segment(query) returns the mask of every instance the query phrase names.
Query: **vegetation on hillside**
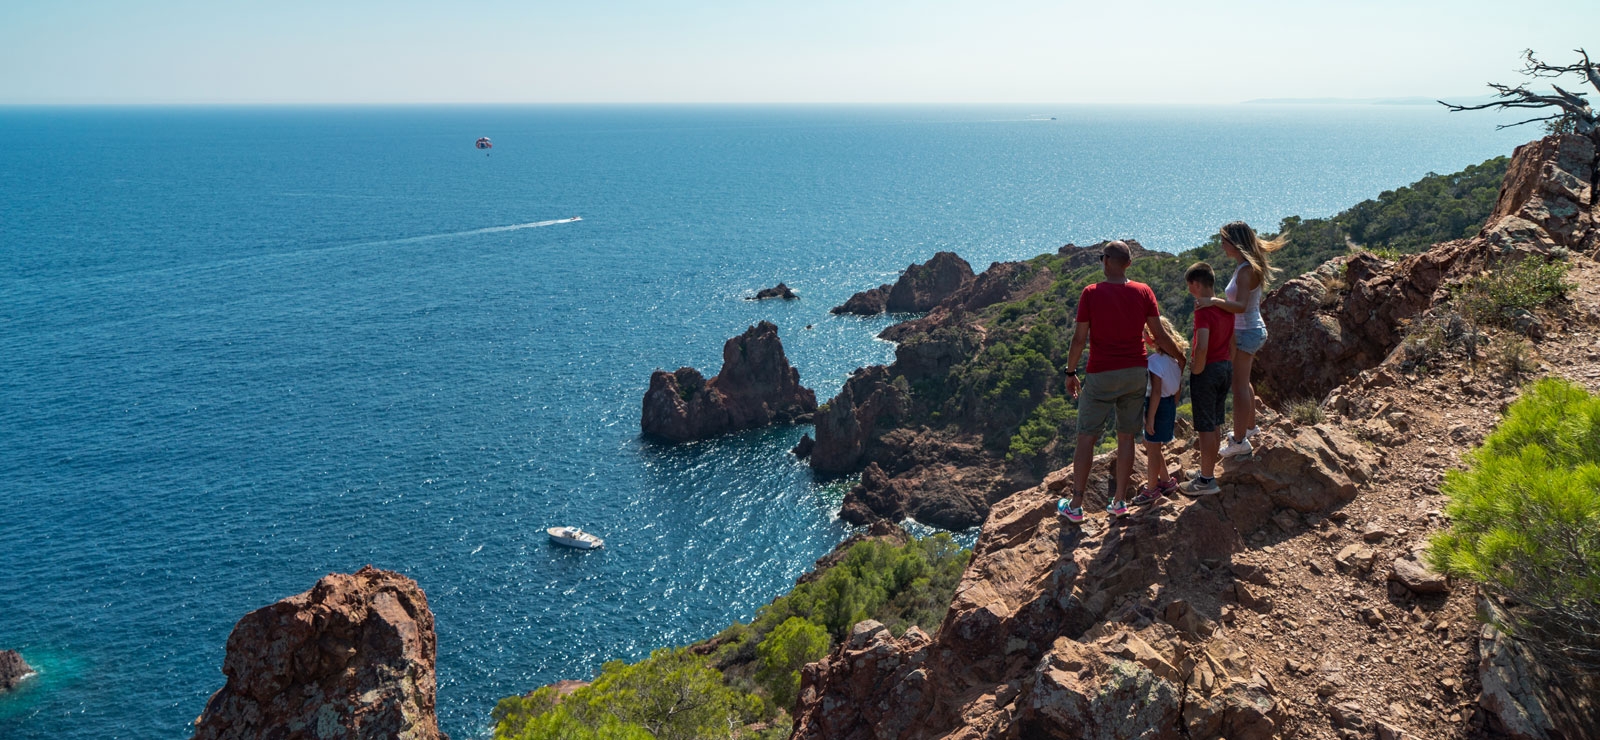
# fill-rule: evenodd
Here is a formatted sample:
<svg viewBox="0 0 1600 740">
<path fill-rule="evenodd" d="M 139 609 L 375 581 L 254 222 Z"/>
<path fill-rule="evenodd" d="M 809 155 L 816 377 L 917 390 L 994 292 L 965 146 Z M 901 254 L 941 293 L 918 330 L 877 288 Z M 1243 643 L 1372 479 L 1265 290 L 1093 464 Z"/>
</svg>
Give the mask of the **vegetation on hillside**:
<svg viewBox="0 0 1600 740">
<path fill-rule="evenodd" d="M 914 625 L 935 633 L 971 554 L 945 533 L 897 545 L 876 539 L 857 542 L 833 565 L 761 609 L 751 624 L 734 624 L 716 637 L 693 648 L 660 649 L 638 663 L 608 662 L 594 682 L 562 700 L 552 687 L 500 700 L 493 713 L 495 740 L 547 740 L 564 737 L 585 740 L 692 740 L 738 736 L 746 738 L 786 737 L 789 729 L 783 720 L 764 730 L 748 730 L 755 723 L 777 719 L 795 703 L 802 666 L 821 658 L 857 621 L 876 619 L 898 634 Z"/>
<path fill-rule="evenodd" d="M 1469 454 L 1467 470 L 1448 472 L 1443 490 L 1450 498 L 1451 528 L 1434 539 L 1429 554 L 1436 568 L 1480 584 L 1488 593 L 1508 600 L 1509 608 L 1499 626 L 1534 649 L 1545 661 L 1600 676 L 1600 399 L 1564 379 L 1544 379 L 1534 384 L 1508 411 L 1506 418 L 1480 449 Z"/>
</svg>

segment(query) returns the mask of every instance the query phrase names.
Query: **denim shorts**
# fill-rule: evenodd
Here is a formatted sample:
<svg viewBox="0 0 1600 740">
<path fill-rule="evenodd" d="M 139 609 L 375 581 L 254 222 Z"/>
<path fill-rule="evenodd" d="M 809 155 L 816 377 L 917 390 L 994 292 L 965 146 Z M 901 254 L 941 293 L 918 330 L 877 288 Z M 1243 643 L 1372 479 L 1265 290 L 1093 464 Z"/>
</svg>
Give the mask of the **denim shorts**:
<svg viewBox="0 0 1600 740">
<path fill-rule="evenodd" d="M 1235 329 L 1235 345 L 1237 349 L 1248 354 L 1254 355 L 1263 347 L 1268 337 L 1265 327 L 1241 329 Z"/>
<path fill-rule="evenodd" d="M 1232 386 L 1233 367 L 1230 361 L 1208 363 L 1200 374 L 1190 376 L 1191 408 L 1196 432 L 1212 432 L 1217 430 L 1224 421 L 1227 398 Z"/>
<path fill-rule="evenodd" d="M 1176 396 L 1164 396 L 1159 400 L 1156 410 L 1154 426 L 1155 435 L 1143 434 L 1143 440 L 1148 443 L 1164 444 L 1173 441 L 1176 416 Z M 1148 418 L 1150 399 L 1146 396 L 1143 414 Z"/>
</svg>

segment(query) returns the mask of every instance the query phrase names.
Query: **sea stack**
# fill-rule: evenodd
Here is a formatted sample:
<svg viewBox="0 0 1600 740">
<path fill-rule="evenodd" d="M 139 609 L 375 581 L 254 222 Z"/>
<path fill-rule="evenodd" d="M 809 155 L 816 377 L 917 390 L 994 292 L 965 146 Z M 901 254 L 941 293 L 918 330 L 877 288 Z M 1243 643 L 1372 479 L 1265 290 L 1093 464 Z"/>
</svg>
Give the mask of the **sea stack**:
<svg viewBox="0 0 1600 740">
<path fill-rule="evenodd" d="M 781 281 L 776 286 L 759 290 L 754 297 L 747 297 L 747 300 L 753 300 L 757 301 L 775 298 L 780 298 L 784 300 L 794 300 L 800 298 L 794 291 Z"/>
<path fill-rule="evenodd" d="M 249 613 L 237 623 L 227 642 L 223 671 L 227 678 L 225 686 L 211 697 L 195 724 L 194 740 L 241 740 L 270 737 L 303 737 L 359 739 L 449 740 L 437 727 L 435 711 L 435 632 L 433 616 L 418 583 L 400 574 L 367 566 L 354 574 L 329 574 L 308 591 Z"/>
<path fill-rule="evenodd" d="M 799 371 L 788 362 L 775 325 L 764 321 L 724 343 L 722 370 L 708 381 L 697 369 L 685 367 L 673 372 L 655 371 L 642 403 L 641 430 L 646 436 L 673 442 L 683 442 L 771 424 L 808 421 L 817 409 L 815 393 L 799 384 Z"/>
<path fill-rule="evenodd" d="M 34 672 L 31 666 L 26 663 L 18 652 L 14 650 L 2 650 L 0 654 L 0 693 L 12 690 L 25 678 Z"/>
</svg>

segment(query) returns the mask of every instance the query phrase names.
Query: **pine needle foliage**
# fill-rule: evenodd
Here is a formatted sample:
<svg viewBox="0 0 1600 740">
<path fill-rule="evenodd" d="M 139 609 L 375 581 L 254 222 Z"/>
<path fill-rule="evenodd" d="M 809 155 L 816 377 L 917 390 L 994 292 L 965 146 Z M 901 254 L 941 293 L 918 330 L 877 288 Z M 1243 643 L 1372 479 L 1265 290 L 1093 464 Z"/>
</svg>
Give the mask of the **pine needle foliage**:
<svg viewBox="0 0 1600 740">
<path fill-rule="evenodd" d="M 1583 676 L 1600 676 L 1600 398 L 1565 380 L 1545 379 L 1532 385 L 1482 447 L 1468 455 L 1468 470 L 1449 472 L 1443 490 L 1450 498 L 1451 529 L 1433 538 L 1429 555 L 1435 568 L 1480 584 L 1486 592 L 1507 602 L 1506 617 L 1496 626 L 1528 646 L 1548 666 Z"/>
</svg>

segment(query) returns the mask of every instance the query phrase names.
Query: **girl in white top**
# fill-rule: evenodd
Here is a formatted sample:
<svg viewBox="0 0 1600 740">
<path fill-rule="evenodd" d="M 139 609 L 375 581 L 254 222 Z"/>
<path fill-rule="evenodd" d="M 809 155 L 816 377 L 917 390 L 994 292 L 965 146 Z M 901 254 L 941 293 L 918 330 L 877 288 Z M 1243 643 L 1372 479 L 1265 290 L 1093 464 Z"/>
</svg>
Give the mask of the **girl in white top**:
<svg viewBox="0 0 1600 740">
<path fill-rule="evenodd" d="M 1145 334 L 1147 349 L 1148 388 L 1144 411 L 1145 415 L 1144 439 L 1147 465 L 1147 482 L 1133 498 L 1131 503 L 1138 505 L 1154 502 L 1177 488 L 1178 482 L 1175 476 L 1171 476 L 1163 452 L 1163 445 L 1173 439 L 1177 405 L 1182 369 L 1177 359 L 1162 352 L 1147 328 Z M 1188 353 L 1188 344 L 1164 315 L 1160 320 L 1163 330 L 1184 355 Z"/>
<path fill-rule="evenodd" d="M 1233 433 L 1219 452 L 1221 457 L 1246 456 L 1254 452 L 1249 438 L 1256 433 L 1255 398 L 1251 378 L 1254 357 L 1267 341 L 1267 330 L 1259 309 L 1263 293 L 1275 271 L 1270 265 L 1268 255 L 1286 245 L 1286 239 L 1264 240 L 1245 222 L 1237 221 L 1221 227 L 1221 245 L 1225 253 L 1238 263 L 1223 297 L 1196 299 L 1196 309 L 1214 305 L 1234 315 L 1234 348 L 1232 354 Z"/>
</svg>

